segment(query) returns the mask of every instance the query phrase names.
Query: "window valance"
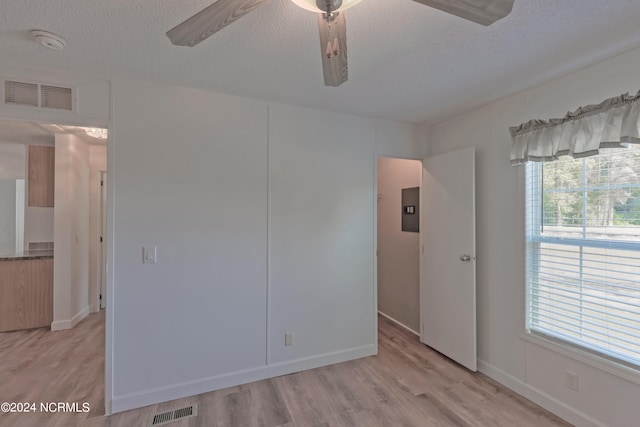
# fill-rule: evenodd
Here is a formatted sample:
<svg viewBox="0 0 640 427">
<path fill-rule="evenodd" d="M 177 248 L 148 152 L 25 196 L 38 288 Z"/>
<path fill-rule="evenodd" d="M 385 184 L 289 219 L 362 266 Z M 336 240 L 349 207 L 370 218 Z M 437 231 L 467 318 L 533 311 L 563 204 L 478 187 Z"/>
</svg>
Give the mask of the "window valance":
<svg viewBox="0 0 640 427">
<path fill-rule="evenodd" d="M 524 163 L 528 161 L 545 161 L 554 160 L 563 155 L 569 155 L 575 158 L 584 157 L 598 154 L 600 148 L 623 147 L 628 143 L 640 143 L 640 91 L 634 96 L 627 94 L 608 99 L 597 105 L 589 105 L 568 113 L 562 118 L 543 120 L 535 119 L 509 129 L 512 137 L 511 163 L 515 165 Z"/>
</svg>

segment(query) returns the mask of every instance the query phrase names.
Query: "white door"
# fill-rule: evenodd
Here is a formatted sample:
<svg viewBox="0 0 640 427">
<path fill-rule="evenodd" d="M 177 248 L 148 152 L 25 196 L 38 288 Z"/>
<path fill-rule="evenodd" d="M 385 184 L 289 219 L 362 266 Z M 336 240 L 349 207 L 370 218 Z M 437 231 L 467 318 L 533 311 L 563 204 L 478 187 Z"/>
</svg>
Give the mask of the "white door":
<svg viewBox="0 0 640 427">
<path fill-rule="evenodd" d="M 469 148 L 423 159 L 423 173 L 420 226 L 422 250 L 420 265 L 420 313 L 422 342 L 473 371 L 477 371 L 476 338 L 475 234 L 475 148 Z"/>
</svg>

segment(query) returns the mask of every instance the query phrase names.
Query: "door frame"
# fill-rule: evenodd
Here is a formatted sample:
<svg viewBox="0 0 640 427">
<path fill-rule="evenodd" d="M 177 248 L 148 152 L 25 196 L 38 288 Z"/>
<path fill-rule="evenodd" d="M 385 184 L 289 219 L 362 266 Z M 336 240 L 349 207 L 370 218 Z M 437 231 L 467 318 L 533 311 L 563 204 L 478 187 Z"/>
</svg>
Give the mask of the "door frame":
<svg viewBox="0 0 640 427">
<path fill-rule="evenodd" d="M 392 159 L 417 161 L 422 163 L 422 158 L 417 157 L 401 156 L 374 153 L 374 201 L 373 210 L 374 218 L 373 222 L 374 242 L 373 252 L 374 264 L 373 270 L 374 284 L 374 345 L 377 350 L 378 346 L 378 314 L 382 315 L 413 334 L 419 337 L 420 335 L 419 331 L 414 331 L 409 327 L 386 315 L 378 311 L 378 193 L 378 183 L 379 173 L 378 166 L 380 158 L 387 158 Z M 419 255 L 420 257 L 423 249 L 422 237 L 422 233 L 419 231 Z M 422 199 L 422 167 L 419 185 L 420 203 Z"/>
<path fill-rule="evenodd" d="M 99 171 L 99 178 L 100 182 L 98 220 L 97 229 L 98 240 L 97 279 L 96 306 L 98 310 L 106 308 L 106 300 L 107 258 L 106 242 L 107 232 L 107 209 L 108 205 L 107 198 L 108 194 L 107 187 L 107 180 L 108 176 L 107 171 Z"/>
</svg>

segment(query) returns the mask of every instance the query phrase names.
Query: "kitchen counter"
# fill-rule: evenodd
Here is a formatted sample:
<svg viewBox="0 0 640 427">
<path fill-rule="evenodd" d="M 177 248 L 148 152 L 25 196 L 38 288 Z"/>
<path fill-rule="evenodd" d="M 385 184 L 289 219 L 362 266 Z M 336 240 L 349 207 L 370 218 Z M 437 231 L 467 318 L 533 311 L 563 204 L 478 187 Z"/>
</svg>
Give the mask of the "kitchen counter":
<svg viewBox="0 0 640 427">
<path fill-rule="evenodd" d="M 44 259 L 53 258 L 54 251 L 50 250 L 43 250 L 39 251 L 27 251 L 5 254 L 0 254 L 0 261 L 13 261 L 17 260 L 38 259 Z"/>
</svg>

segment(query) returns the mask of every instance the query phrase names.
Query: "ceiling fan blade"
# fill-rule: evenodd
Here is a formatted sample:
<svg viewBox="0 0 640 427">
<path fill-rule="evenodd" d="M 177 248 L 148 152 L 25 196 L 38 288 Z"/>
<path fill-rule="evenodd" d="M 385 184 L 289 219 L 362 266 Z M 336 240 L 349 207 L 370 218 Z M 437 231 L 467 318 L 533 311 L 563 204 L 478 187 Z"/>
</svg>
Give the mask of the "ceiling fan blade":
<svg viewBox="0 0 640 427">
<path fill-rule="evenodd" d="M 169 30 L 166 34 L 174 45 L 193 47 L 194 46 L 249 12 L 261 5 L 265 0 L 219 0 L 188 19 Z"/>
<path fill-rule="evenodd" d="M 324 18 L 324 14 L 318 14 L 318 21 L 324 80 L 326 86 L 331 86 L 336 87 L 348 80 L 347 49 L 345 11 L 337 13 L 333 21 L 329 22 Z"/>
<path fill-rule="evenodd" d="M 486 26 L 508 15 L 511 11 L 515 0 L 414 0 L 414 1 L 443 11 L 460 17 Z"/>
</svg>

